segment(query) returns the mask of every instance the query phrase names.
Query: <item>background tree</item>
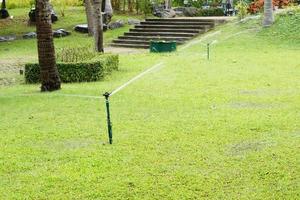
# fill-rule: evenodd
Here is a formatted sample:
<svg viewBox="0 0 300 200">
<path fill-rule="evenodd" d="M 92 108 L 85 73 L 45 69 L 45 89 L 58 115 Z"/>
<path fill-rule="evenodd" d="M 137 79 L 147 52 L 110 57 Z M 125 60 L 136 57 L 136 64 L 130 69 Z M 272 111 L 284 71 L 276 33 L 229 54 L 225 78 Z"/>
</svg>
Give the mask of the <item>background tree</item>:
<svg viewBox="0 0 300 200">
<path fill-rule="evenodd" d="M 84 4 L 87 18 L 88 28 L 88 32 L 90 33 L 88 33 L 90 36 L 93 35 L 94 26 L 93 23 L 94 25 L 93 20 L 93 11 L 92 6 L 90 0 L 84 0 Z"/>
<path fill-rule="evenodd" d="M 171 9 L 172 5 L 172 1 L 170 0 L 165 0 L 165 9 Z"/>
<path fill-rule="evenodd" d="M 55 50 L 54 46 L 52 29 L 51 18 L 51 8 L 49 0 L 36 0 L 36 30 L 37 34 L 38 54 L 42 85 L 41 86 L 41 91 L 52 91 L 57 90 L 61 88 L 61 83 L 56 65 L 55 54 Z"/>
<path fill-rule="evenodd" d="M 102 9 L 102 1 L 100 0 L 91 0 L 93 9 L 93 14 L 94 30 L 95 46 L 95 50 L 98 52 L 104 52 L 103 41 L 103 25 L 101 9 Z"/>
<path fill-rule="evenodd" d="M 272 0 L 264 0 L 264 14 L 263 25 L 264 27 L 268 27 L 272 25 L 274 21 L 273 8 Z"/>
</svg>

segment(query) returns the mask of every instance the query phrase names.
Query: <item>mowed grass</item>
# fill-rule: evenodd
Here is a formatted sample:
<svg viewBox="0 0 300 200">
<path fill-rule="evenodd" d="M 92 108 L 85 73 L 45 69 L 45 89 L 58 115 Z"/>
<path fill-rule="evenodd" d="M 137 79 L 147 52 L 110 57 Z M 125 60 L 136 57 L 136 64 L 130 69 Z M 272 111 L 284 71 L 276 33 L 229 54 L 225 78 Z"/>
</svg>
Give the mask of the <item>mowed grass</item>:
<svg viewBox="0 0 300 200">
<path fill-rule="evenodd" d="M 0 139 L 0 199 L 200 199 L 299 199 L 299 188 L 300 90 L 299 44 L 288 40 L 275 40 L 276 36 L 259 27 L 259 21 L 250 21 L 244 24 L 232 23 L 216 28 L 222 32 L 173 54 L 142 54 L 120 55 L 120 70 L 101 82 L 76 84 L 63 84 L 62 91 L 39 94 L 39 85 L 22 85 L 0 88 Z M 111 97 L 111 109 L 113 125 L 114 145 L 107 144 L 106 116 L 104 100 L 60 96 L 60 94 L 76 94 L 100 96 L 103 92 L 112 90 L 158 62 L 163 62 L 164 66 L 150 73 Z M 213 42 L 210 61 L 206 60 L 206 42 Z M 281 17 L 273 28 L 282 28 Z"/>
</svg>

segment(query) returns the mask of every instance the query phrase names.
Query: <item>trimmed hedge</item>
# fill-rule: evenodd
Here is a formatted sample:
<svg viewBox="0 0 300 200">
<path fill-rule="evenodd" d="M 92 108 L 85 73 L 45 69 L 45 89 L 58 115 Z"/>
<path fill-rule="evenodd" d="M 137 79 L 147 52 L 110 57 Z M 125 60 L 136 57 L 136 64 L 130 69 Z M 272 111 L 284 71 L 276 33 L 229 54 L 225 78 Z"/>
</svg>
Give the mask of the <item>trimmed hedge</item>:
<svg viewBox="0 0 300 200">
<path fill-rule="evenodd" d="M 62 82 L 66 83 L 73 82 L 85 82 L 98 81 L 104 78 L 104 76 L 110 73 L 114 70 L 118 70 L 119 59 L 118 55 L 106 54 L 108 55 L 104 55 L 98 56 L 94 58 L 89 61 L 85 62 L 68 63 L 58 62 L 57 65 L 58 71 Z M 26 83 L 40 83 L 40 69 L 39 64 L 33 63 L 29 63 L 25 65 L 25 79 Z"/>
<path fill-rule="evenodd" d="M 197 13 L 197 16 L 224 16 L 224 10 L 221 8 L 209 8 L 207 9 L 199 9 Z"/>
</svg>

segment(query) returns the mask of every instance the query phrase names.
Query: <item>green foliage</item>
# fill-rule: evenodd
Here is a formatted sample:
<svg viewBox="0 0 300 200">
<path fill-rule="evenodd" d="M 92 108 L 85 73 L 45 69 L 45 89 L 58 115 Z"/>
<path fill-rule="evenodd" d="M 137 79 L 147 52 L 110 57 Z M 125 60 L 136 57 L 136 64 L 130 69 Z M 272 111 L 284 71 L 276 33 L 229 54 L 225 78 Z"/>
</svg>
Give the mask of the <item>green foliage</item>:
<svg viewBox="0 0 300 200">
<path fill-rule="evenodd" d="M 224 16 L 224 12 L 222 8 L 214 8 L 212 7 L 208 9 L 199 9 L 197 13 L 197 16 Z"/>
<path fill-rule="evenodd" d="M 32 4 L 35 1 L 33 0 L 8 0 L 7 2 L 7 6 L 9 9 L 18 8 L 29 8 Z M 81 0 L 52 0 L 51 2 L 54 6 L 62 4 L 62 3 L 66 5 L 67 6 L 78 6 L 83 5 L 83 1 Z"/>
<path fill-rule="evenodd" d="M 57 50 L 56 58 L 58 62 L 79 62 L 87 60 L 89 60 L 95 57 L 99 54 L 94 51 L 93 51 L 91 47 L 67 47 L 69 48 L 64 47 Z"/>
<path fill-rule="evenodd" d="M 276 23 L 275 23 L 270 27 L 261 31 L 259 35 L 262 36 L 272 38 L 272 40 L 280 41 L 282 43 L 291 43 L 294 45 L 300 45 L 300 36 L 299 32 L 300 28 L 300 9 L 298 8 L 287 9 L 285 13 L 284 12 L 276 16 Z"/>
<path fill-rule="evenodd" d="M 246 17 L 248 13 L 248 5 L 245 1 L 241 0 L 237 3 L 236 7 L 238 10 L 238 17 L 240 20 Z"/>
<path fill-rule="evenodd" d="M 85 82 L 98 81 L 104 78 L 105 75 L 113 71 L 118 69 L 118 55 L 112 55 L 108 54 L 108 55 L 97 56 L 89 61 L 69 62 L 58 62 L 57 67 L 60 75 L 61 81 L 66 83 L 71 82 Z M 25 79 L 26 83 L 36 83 L 40 82 L 40 69 L 38 64 L 29 63 L 25 65 Z"/>
</svg>

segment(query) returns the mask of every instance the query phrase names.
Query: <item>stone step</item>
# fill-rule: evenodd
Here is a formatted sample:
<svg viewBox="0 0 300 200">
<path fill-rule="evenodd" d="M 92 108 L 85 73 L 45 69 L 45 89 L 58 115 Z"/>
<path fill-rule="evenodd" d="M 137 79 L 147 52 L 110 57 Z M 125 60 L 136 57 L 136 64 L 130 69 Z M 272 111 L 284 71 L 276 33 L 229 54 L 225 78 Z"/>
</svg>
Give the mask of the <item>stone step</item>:
<svg viewBox="0 0 300 200">
<path fill-rule="evenodd" d="M 150 24 L 159 25 L 193 25 L 197 26 L 202 25 L 210 25 L 212 28 L 214 25 L 214 23 L 208 22 L 178 22 L 174 21 L 176 22 L 162 21 L 145 21 L 140 23 L 142 25 L 152 25 Z"/>
<path fill-rule="evenodd" d="M 112 41 L 115 43 L 120 43 L 135 44 L 148 44 L 152 41 L 150 40 L 143 40 L 127 39 L 116 39 Z M 172 40 L 174 41 L 178 44 L 183 44 L 184 42 L 185 41 L 176 40 Z M 160 39 L 158 40 L 162 41 L 164 40 Z M 155 40 L 154 38 L 153 40 Z"/>
<path fill-rule="evenodd" d="M 149 45 L 151 41 L 149 40 L 133 40 L 129 39 L 131 40 L 125 39 L 116 39 L 112 41 L 114 42 L 112 43 L 116 43 L 129 44 L 144 44 Z M 176 41 L 177 44 L 183 44 L 183 41 Z"/>
<path fill-rule="evenodd" d="M 175 36 L 179 37 L 183 36 L 186 37 L 193 37 L 197 34 L 193 33 L 183 33 L 167 32 L 154 32 L 156 33 L 148 32 L 128 32 L 123 34 L 126 36 L 131 36 L 129 35 L 134 36 Z"/>
<path fill-rule="evenodd" d="M 201 18 L 203 19 L 195 18 L 149 18 L 144 21 L 147 21 L 151 22 L 153 21 L 157 22 L 158 21 L 175 22 L 205 22 L 214 23 L 217 21 L 213 19 L 205 19 Z"/>
<path fill-rule="evenodd" d="M 212 27 L 209 25 L 170 25 L 168 24 L 164 25 L 148 24 L 146 25 L 136 25 L 135 28 L 147 28 L 164 29 L 208 29 Z"/>
<path fill-rule="evenodd" d="M 151 40 L 162 41 L 175 41 L 179 44 L 183 44 L 187 40 L 188 40 L 201 33 L 203 33 L 213 28 L 219 21 L 213 19 L 181 18 L 173 18 L 171 19 L 147 19 L 143 22 L 137 25 L 128 32 L 114 40 L 111 46 L 119 47 L 134 48 L 149 48 Z"/>
<path fill-rule="evenodd" d="M 118 47 L 133 48 L 141 48 L 148 49 L 150 45 L 148 44 L 149 45 L 143 44 L 127 44 L 117 43 L 113 43 L 109 46 Z"/>
<path fill-rule="evenodd" d="M 185 41 L 191 38 L 189 37 L 174 37 L 162 36 L 164 37 L 156 36 L 119 36 L 118 39 L 131 40 L 146 40 L 148 41 L 153 40 L 157 40 L 174 41 Z"/>
<path fill-rule="evenodd" d="M 159 32 L 172 32 L 187 33 L 197 33 L 204 32 L 203 30 L 191 29 L 183 29 L 185 30 L 177 29 L 160 29 L 159 28 Z M 148 28 L 133 28 L 135 29 L 130 29 L 130 31 L 135 32 L 157 32 L 158 30 L 158 29 Z"/>
</svg>

